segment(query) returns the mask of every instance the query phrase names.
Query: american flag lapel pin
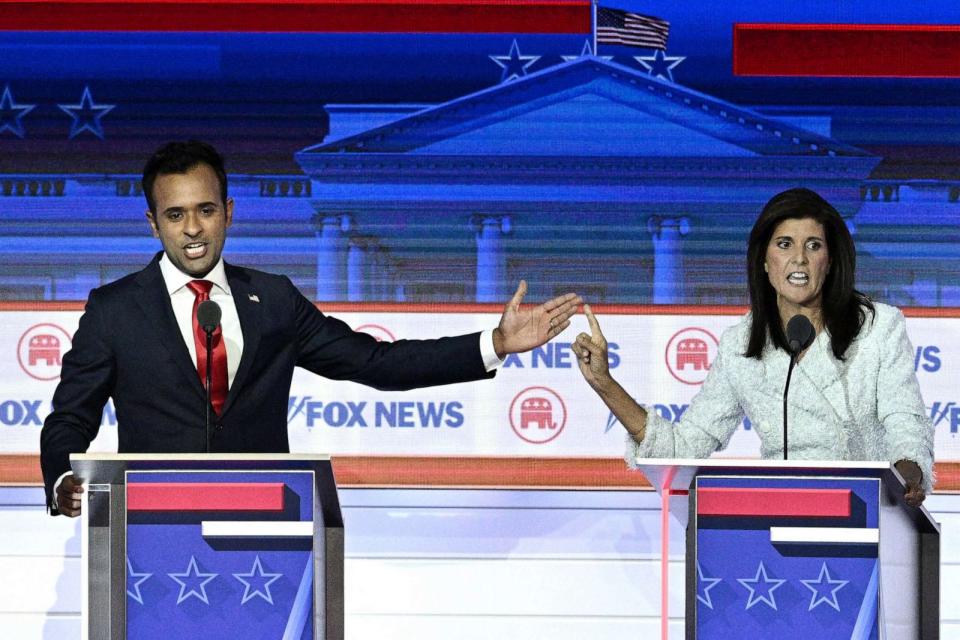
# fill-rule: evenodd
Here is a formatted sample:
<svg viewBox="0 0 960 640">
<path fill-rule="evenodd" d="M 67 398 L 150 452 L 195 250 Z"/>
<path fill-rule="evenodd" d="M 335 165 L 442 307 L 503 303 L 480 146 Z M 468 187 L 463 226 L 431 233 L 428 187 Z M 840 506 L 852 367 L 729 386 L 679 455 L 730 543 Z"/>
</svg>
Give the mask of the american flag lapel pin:
<svg viewBox="0 0 960 640">
<path fill-rule="evenodd" d="M 248 299 L 253 302 L 259 303 L 260 301 L 258 295 L 250 293 L 249 295 L 248 293 Z"/>
</svg>

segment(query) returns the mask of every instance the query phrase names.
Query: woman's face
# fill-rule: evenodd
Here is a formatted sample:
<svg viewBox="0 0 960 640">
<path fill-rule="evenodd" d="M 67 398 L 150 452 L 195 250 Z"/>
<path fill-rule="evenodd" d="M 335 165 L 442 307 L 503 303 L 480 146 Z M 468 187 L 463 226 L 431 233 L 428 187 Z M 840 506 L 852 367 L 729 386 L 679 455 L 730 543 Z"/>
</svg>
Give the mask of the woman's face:
<svg viewBox="0 0 960 640">
<path fill-rule="evenodd" d="M 777 294 L 778 305 L 782 313 L 792 315 L 804 308 L 808 310 L 819 310 L 822 304 L 822 286 L 830 267 L 830 260 L 823 226 L 813 218 L 785 219 L 775 228 L 767 247 L 764 267 L 770 282 Z"/>
</svg>

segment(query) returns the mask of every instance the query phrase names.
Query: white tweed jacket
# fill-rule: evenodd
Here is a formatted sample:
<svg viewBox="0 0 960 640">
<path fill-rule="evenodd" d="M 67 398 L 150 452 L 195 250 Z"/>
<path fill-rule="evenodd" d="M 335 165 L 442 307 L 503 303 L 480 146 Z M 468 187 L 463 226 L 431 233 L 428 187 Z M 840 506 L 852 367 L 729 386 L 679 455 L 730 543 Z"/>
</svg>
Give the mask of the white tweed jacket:
<svg viewBox="0 0 960 640">
<path fill-rule="evenodd" d="M 827 331 L 821 332 L 795 368 L 789 394 L 788 423 L 789 458 L 794 459 L 823 460 L 877 460 L 895 462 L 901 459 L 913 460 L 922 468 L 926 492 L 930 492 L 933 481 L 933 427 L 922 400 L 914 367 L 914 350 L 907 336 L 904 317 L 896 307 L 877 303 L 872 319 L 869 311 L 861 332 L 848 349 L 842 362 L 833 356 Z M 751 319 L 750 313 L 721 336 L 718 354 L 701 389 L 676 425 L 647 408 L 646 436 L 638 445 L 628 434 L 626 458 L 632 468 L 636 457 L 701 459 L 725 447 L 746 414 L 760 439 L 762 458 L 783 458 L 783 393 L 790 356 L 768 342 L 761 359 L 745 358 Z"/>
</svg>

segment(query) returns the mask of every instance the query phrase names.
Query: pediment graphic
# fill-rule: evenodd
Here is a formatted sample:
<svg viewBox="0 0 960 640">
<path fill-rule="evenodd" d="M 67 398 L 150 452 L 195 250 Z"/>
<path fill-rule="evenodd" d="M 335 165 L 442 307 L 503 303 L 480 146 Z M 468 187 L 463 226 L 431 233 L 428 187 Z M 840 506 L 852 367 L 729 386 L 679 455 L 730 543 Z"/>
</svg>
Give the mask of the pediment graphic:
<svg viewBox="0 0 960 640">
<path fill-rule="evenodd" d="M 725 157 L 773 156 L 870 157 L 865 151 L 621 65 L 591 57 L 584 57 L 420 111 L 385 125 L 346 138 L 310 147 L 297 154 L 302 162 L 320 156 L 366 154 L 514 156 Z"/>
<path fill-rule="evenodd" d="M 649 156 L 661 157 L 668 156 L 756 156 L 754 151 L 686 127 L 654 114 L 639 112 L 635 107 L 588 88 L 586 92 L 539 108 L 413 149 L 411 154 L 520 154 L 524 155 Z"/>
</svg>

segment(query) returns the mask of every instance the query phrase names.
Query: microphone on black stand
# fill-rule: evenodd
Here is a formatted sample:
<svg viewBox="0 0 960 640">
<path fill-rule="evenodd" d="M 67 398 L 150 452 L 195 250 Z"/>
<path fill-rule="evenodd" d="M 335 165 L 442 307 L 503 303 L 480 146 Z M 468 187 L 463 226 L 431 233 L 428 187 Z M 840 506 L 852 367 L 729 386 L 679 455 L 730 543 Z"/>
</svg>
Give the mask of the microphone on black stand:
<svg viewBox="0 0 960 640">
<path fill-rule="evenodd" d="M 786 328 L 786 336 L 791 357 L 787 375 L 783 401 L 783 459 L 788 460 L 788 436 L 787 419 L 788 393 L 793 369 L 801 352 L 811 345 L 815 337 L 815 330 L 809 319 L 801 314 L 797 314 L 788 321 Z"/>
<path fill-rule="evenodd" d="M 205 300 L 198 305 L 197 312 L 197 322 L 206 334 L 206 357 L 205 396 L 206 401 L 205 416 L 206 453 L 211 453 L 212 445 L 211 418 L 212 357 L 212 346 L 213 334 L 221 323 L 221 308 L 217 303 L 211 300 Z"/>
</svg>

